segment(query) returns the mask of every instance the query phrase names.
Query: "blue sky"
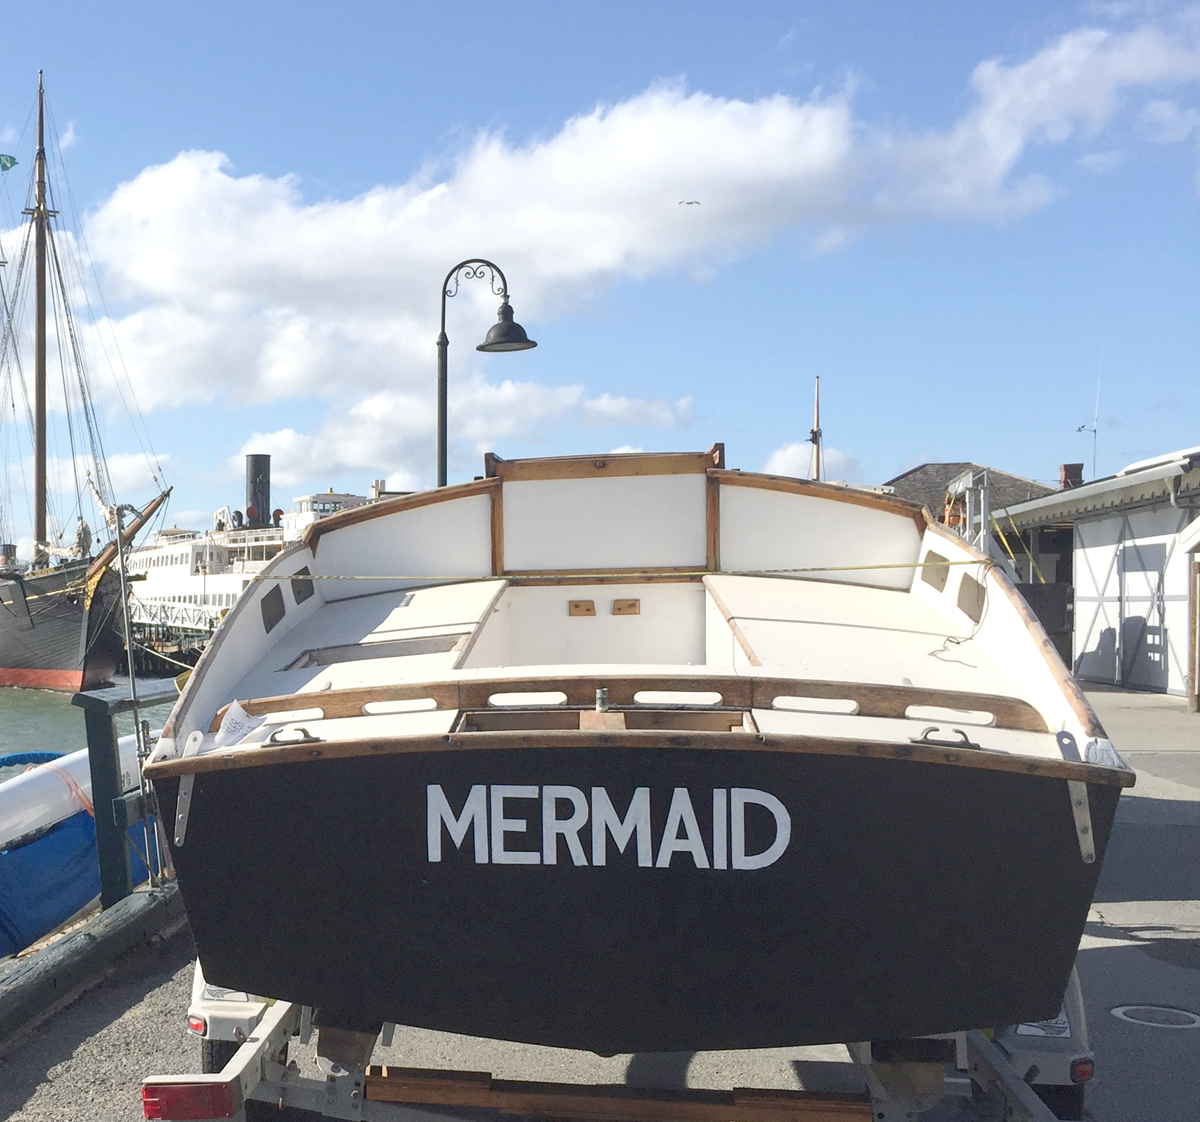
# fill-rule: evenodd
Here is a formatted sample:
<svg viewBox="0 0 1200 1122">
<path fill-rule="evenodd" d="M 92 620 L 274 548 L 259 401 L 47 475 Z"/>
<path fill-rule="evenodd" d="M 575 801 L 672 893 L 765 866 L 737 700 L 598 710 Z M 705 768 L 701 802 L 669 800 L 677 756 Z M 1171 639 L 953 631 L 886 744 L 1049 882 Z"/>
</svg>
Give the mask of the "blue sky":
<svg viewBox="0 0 1200 1122">
<path fill-rule="evenodd" d="M 509 456 L 634 448 L 699 448 L 724 439 L 733 466 L 800 470 L 814 375 L 820 375 L 830 473 L 876 484 L 925 459 L 972 459 L 1049 481 L 1063 460 L 1091 460 L 1090 421 L 1100 381 L 1099 475 L 1161 451 L 1197 444 L 1200 10 L 1176 4 L 583 3 L 451 3 L 5 5 L 6 64 L 0 77 L 0 147 L 23 162 L 6 176 L 0 214 L 10 225 L 31 160 L 30 110 L 41 66 L 80 218 L 112 318 L 89 331 L 94 379 L 109 402 L 105 436 L 130 500 L 149 492 L 96 343 L 116 339 L 175 493 L 172 515 L 198 526 L 223 502 L 239 503 L 242 452 L 273 452 L 278 506 L 310 489 L 364 490 L 375 476 L 407 489 L 432 482 L 437 285 L 462 256 L 492 256 L 508 274 L 516 314 L 540 347 L 517 355 L 480 356 L 472 349 L 494 318 L 495 301 L 476 285 L 450 303 L 452 480 L 479 474 L 483 449 Z"/>
</svg>

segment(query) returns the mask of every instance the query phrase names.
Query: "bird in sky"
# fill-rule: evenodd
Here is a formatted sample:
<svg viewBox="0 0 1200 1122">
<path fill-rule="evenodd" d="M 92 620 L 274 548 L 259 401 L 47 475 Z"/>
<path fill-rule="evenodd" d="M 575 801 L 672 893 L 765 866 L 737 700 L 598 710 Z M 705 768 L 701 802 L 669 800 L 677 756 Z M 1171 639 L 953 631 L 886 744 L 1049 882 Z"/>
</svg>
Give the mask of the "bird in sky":
<svg viewBox="0 0 1200 1122">
<path fill-rule="evenodd" d="M 701 205 L 699 200 L 680 200 L 678 205 Z"/>
</svg>

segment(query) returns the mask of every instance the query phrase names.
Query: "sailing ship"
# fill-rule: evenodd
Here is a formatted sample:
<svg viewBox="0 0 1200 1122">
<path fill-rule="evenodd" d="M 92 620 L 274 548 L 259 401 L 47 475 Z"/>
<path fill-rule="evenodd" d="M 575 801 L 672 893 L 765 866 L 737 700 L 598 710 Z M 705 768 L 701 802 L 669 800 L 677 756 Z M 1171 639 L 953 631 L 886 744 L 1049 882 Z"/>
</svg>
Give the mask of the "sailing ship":
<svg viewBox="0 0 1200 1122">
<path fill-rule="evenodd" d="M 103 685 L 113 674 L 123 653 L 122 612 L 123 583 L 119 571 L 119 553 L 168 497 L 169 489 L 161 493 L 127 523 L 117 516 L 75 326 L 68 303 L 62 256 L 52 220 L 59 215 L 50 202 L 46 170 L 44 88 L 39 72 L 33 194 L 12 290 L 3 292 L 5 322 L 0 354 L 0 400 L 5 418 L 16 413 L 18 395 L 26 398 L 33 433 L 32 557 L 26 565 L 18 563 L 12 530 L 11 473 L 0 510 L 0 685 L 75 690 Z M 47 303 L 56 301 L 55 318 L 68 326 L 58 339 L 65 405 L 77 405 L 88 440 L 91 463 L 89 475 L 96 501 L 113 524 L 114 539 L 92 556 L 92 531 L 82 516 L 83 490 L 77 483 L 78 517 L 73 542 L 63 545 L 63 534 L 51 534 L 48 471 L 47 395 Z M 19 354 L 22 330 L 17 317 L 24 303 L 23 281 L 32 256 L 34 280 L 34 385 L 31 403 L 26 394 Z M 77 461 L 74 430 L 70 431 L 72 467 Z"/>
<path fill-rule="evenodd" d="M 364 505 L 318 522 L 266 566 L 224 619 L 188 682 L 145 769 L 159 800 L 204 977 L 212 984 L 316 1007 L 318 1023 L 372 1036 L 384 1022 L 606 1053 L 750 1048 L 913 1037 L 1053 1018 L 1063 999 L 1122 789 L 1135 781 L 1042 629 L 1001 569 L 908 501 L 844 486 L 728 470 L 719 444 L 706 452 L 507 460 L 489 454 L 479 480 Z"/>
</svg>

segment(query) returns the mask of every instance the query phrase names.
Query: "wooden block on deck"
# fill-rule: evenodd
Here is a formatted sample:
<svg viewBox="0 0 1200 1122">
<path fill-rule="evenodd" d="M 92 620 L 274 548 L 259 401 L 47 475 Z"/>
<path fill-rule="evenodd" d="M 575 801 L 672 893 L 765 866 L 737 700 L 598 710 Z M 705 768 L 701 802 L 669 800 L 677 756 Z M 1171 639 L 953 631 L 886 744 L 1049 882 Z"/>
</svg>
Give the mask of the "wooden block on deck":
<svg viewBox="0 0 1200 1122">
<path fill-rule="evenodd" d="M 595 604 L 593 600 L 571 600 L 569 603 L 569 616 L 596 616 Z"/>
<path fill-rule="evenodd" d="M 621 712 L 593 710 L 581 710 L 579 729 L 586 731 L 624 730 L 626 726 L 625 714 Z"/>
<path fill-rule="evenodd" d="M 612 614 L 615 616 L 636 615 L 640 615 L 640 599 L 615 599 L 612 604 Z"/>
</svg>

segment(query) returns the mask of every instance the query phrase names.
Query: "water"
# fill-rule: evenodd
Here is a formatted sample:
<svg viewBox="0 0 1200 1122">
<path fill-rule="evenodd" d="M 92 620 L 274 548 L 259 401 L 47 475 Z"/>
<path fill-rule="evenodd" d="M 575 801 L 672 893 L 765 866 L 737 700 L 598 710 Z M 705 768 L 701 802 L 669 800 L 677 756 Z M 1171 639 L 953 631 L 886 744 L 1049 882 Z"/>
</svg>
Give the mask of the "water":
<svg viewBox="0 0 1200 1122">
<path fill-rule="evenodd" d="M 33 751 L 72 752 L 87 747 L 83 710 L 71 705 L 71 693 L 37 689 L 0 688 L 0 754 Z M 142 708 L 142 715 L 154 729 L 160 728 L 170 711 L 171 701 Z M 117 714 L 118 735 L 124 735 L 133 731 L 132 713 Z"/>
</svg>

